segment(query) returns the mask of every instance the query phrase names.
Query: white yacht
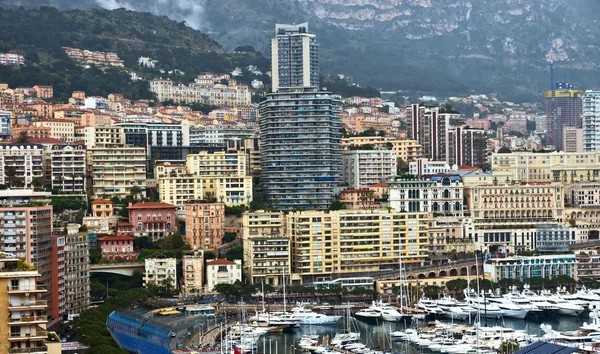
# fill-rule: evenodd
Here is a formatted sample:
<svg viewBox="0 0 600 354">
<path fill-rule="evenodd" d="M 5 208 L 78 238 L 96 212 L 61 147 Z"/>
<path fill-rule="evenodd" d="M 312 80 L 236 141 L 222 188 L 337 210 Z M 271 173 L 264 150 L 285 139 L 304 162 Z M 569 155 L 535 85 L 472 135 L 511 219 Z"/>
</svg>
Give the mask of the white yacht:
<svg viewBox="0 0 600 354">
<path fill-rule="evenodd" d="M 443 310 L 438 306 L 437 302 L 427 298 L 422 298 L 417 304 L 417 308 L 426 312 L 427 314 L 432 315 L 439 316 L 444 315 L 444 310 Z"/>
<path fill-rule="evenodd" d="M 289 318 L 279 315 L 275 313 L 270 313 L 263 311 L 257 311 L 255 315 L 250 317 L 248 321 L 257 323 L 260 326 L 273 326 L 275 327 L 282 326 L 287 328 L 296 326 L 299 322 L 297 319 Z"/>
<path fill-rule="evenodd" d="M 358 311 L 354 314 L 356 318 L 365 321 L 370 321 L 368 322 L 376 321 L 380 320 L 382 316 L 381 312 L 377 311 L 376 312 L 373 308 L 369 307 L 370 308 L 363 309 Z"/>
<path fill-rule="evenodd" d="M 323 314 L 318 313 L 306 308 L 302 305 L 292 308 L 291 311 L 288 315 L 290 319 L 299 321 L 300 325 L 334 325 L 344 317 L 342 316 L 331 316 Z"/>
<path fill-rule="evenodd" d="M 575 317 L 580 315 L 585 310 L 583 306 L 576 304 L 561 297 L 557 296 L 553 294 L 549 291 L 542 291 L 541 294 L 542 297 L 546 298 L 547 302 L 558 307 L 558 313 L 562 315 L 571 316 Z"/>
<path fill-rule="evenodd" d="M 589 307 L 589 302 L 581 299 L 575 294 L 572 294 L 567 291 L 565 287 L 562 288 L 558 287 L 555 296 L 563 299 L 573 304 L 578 305 L 583 307 L 584 309 Z"/>
<path fill-rule="evenodd" d="M 469 315 L 472 310 L 473 314 L 477 313 L 470 308 L 458 303 L 455 299 L 448 297 L 444 297 L 436 302 L 438 307 L 443 310 L 443 316 L 450 319 L 461 320 L 466 320 L 469 316 Z"/>
<path fill-rule="evenodd" d="M 524 309 L 528 310 L 528 316 L 532 316 L 535 317 L 540 315 L 544 312 L 534 304 L 528 299 L 521 295 L 517 290 L 516 286 L 512 286 L 510 292 L 505 295 L 504 294 L 504 298 L 518 306 Z"/>
<path fill-rule="evenodd" d="M 529 314 L 529 310 L 523 308 L 509 300 L 500 295 L 499 289 L 497 289 L 496 295 L 490 291 L 487 297 L 487 299 L 490 303 L 495 304 L 503 311 L 503 316 L 511 318 L 523 319 Z"/>
<path fill-rule="evenodd" d="M 590 324 L 584 322 L 583 326 L 581 326 L 579 330 L 574 331 L 560 332 L 553 330 L 550 325 L 543 324 L 539 327 L 546 333 L 543 338 L 548 341 L 552 341 L 567 345 L 596 341 L 600 338 L 600 320 L 598 310 L 594 309 L 590 312 L 589 316 L 592 321 Z"/>
<path fill-rule="evenodd" d="M 588 306 L 590 309 L 594 307 L 596 308 L 600 308 L 600 295 L 591 291 L 591 290 L 584 287 L 583 288 L 577 291 L 574 295 L 579 299 L 588 303 Z"/>
<path fill-rule="evenodd" d="M 546 297 L 537 294 L 530 290 L 529 286 L 530 285 L 526 284 L 522 292 L 522 296 L 527 299 L 531 301 L 532 304 L 536 306 L 541 310 L 547 315 L 553 315 L 558 314 L 559 307 L 555 304 L 548 302 Z"/>
<path fill-rule="evenodd" d="M 493 304 L 487 299 L 485 297 L 479 296 L 473 291 L 469 293 L 465 289 L 465 299 L 469 306 L 478 311 L 481 316 L 489 318 L 499 318 L 503 316 L 504 312 L 497 304 Z"/>
<path fill-rule="evenodd" d="M 366 312 L 366 314 L 359 314 L 360 311 L 356 313 L 356 317 L 370 317 L 374 313 L 378 313 L 380 318 L 385 321 L 394 322 L 400 321 L 403 317 L 409 317 L 402 314 L 398 311 L 388 304 L 384 303 L 380 301 L 373 301 L 371 306 L 365 310 L 373 311 L 371 312 Z"/>
</svg>

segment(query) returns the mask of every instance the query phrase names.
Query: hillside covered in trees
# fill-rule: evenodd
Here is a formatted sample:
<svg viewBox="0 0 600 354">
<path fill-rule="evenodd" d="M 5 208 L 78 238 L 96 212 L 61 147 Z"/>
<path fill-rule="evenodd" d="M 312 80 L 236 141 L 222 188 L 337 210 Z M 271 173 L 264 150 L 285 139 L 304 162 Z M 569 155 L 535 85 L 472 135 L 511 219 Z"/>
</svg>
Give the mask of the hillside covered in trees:
<svg viewBox="0 0 600 354">
<path fill-rule="evenodd" d="M 98 68 L 84 69 L 68 58 L 62 47 L 72 47 L 90 50 L 115 52 L 123 60 L 128 71 L 134 71 L 144 78 L 160 76 L 159 69 L 166 71 L 178 69 L 186 73 L 173 78 L 184 83 L 190 81 L 201 72 L 208 71 L 223 73 L 231 71 L 237 67 L 255 65 L 264 71 L 269 70 L 269 61 L 258 52 L 227 52 L 216 42 L 203 33 L 189 27 L 183 22 L 172 21 L 166 17 L 120 9 L 111 11 L 98 9 L 61 11 L 51 7 L 41 7 L 37 9 L 0 9 L 0 52 L 15 52 L 25 56 L 26 65 L 20 67 L 0 66 L 0 82 L 6 82 L 12 87 L 32 86 L 36 84 L 54 85 L 55 97 L 66 99 L 73 90 L 83 90 L 89 95 L 106 95 L 112 92 L 121 92 L 130 98 L 152 98 L 151 94 L 145 81 L 132 82 L 124 69 L 112 68 L 102 71 Z M 141 68 L 136 61 L 141 55 L 159 61 L 155 69 Z"/>
</svg>

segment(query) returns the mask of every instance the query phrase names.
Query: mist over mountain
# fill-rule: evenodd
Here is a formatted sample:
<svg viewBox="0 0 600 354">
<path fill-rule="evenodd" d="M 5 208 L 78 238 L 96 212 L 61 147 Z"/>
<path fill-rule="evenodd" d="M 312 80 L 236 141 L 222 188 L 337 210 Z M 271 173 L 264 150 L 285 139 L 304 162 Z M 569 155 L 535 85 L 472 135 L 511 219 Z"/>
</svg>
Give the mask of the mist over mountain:
<svg viewBox="0 0 600 354">
<path fill-rule="evenodd" d="M 337 0 L 88 0 L 77 1 L 56 0 L 0 0 L 0 5 L 12 4 L 33 6 L 48 2 L 61 8 L 86 7 L 124 8 L 168 16 L 207 33 L 225 47 L 230 49 L 242 44 L 251 44 L 264 53 L 269 54 L 269 40 L 274 34 L 274 23 L 309 21 L 310 31 L 318 35 L 321 43 L 321 68 L 324 73 L 338 72 L 350 75 L 358 82 L 388 90 L 403 90 L 447 94 L 478 92 L 498 93 L 515 101 L 539 99 L 541 91 L 549 87 L 548 61 L 554 60 L 558 78 L 565 78 L 580 88 L 598 88 L 600 77 L 598 66 L 600 55 L 600 26 L 596 18 L 600 10 L 600 3 L 595 0 Z"/>
</svg>

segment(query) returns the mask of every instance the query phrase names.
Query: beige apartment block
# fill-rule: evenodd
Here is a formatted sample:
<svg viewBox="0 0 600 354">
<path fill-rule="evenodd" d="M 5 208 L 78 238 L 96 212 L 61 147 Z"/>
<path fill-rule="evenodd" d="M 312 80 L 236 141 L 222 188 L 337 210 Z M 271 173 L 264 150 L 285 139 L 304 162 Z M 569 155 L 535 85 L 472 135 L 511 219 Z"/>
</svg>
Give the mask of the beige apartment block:
<svg viewBox="0 0 600 354">
<path fill-rule="evenodd" d="M 88 176 L 91 176 L 93 181 L 92 188 L 92 199 L 109 199 L 114 196 L 123 197 L 130 195 L 131 189 L 134 185 L 142 189 L 142 194 L 145 195 L 146 181 L 146 149 L 135 147 L 95 147 L 88 150 Z"/>
<path fill-rule="evenodd" d="M 243 258 L 244 270 L 252 284 L 266 284 L 276 286 L 283 285 L 284 274 L 289 279 L 291 270 L 290 253 L 290 239 L 287 235 L 285 226 L 286 218 L 285 214 L 281 211 L 273 212 L 257 211 L 259 212 L 248 212 L 243 215 L 243 244 L 244 256 Z"/>
<path fill-rule="evenodd" d="M 304 282 L 327 280 L 336 275 L 355 276 L 381 271 L 398 269 L 400 258 L 405 266 L 422 266 L 427 258 L 429 245 L 428 232 L 431 217 L 430 213 L 405 213 L 383 210 L 355 211 L 342 210 L 328 212 L 316 211 L 290 212 L 287 217 L 287 231 L 292 243 L 292 271 L 298 274 Z"/>
</svg>

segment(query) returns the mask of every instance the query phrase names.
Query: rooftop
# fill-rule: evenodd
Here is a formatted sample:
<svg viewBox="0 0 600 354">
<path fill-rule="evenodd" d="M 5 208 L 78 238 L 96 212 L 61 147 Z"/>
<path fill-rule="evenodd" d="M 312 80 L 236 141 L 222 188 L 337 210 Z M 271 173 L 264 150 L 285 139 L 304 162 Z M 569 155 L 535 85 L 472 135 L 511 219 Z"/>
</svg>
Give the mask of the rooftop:
<svg viewBox="0 0 600 354">
<path fill-rule="evenodd" d="M 210 261 L 206 263 L 208 265 L 206 266 L 213 265 L 234 265 L 237 263 L 228 260 L 226 259 L 215 259 L 217 260 Z"/>
<path fill-rule="evenodd" d="M 160 202 L 145 202 L 147 203 L 142 202 L 142 203 L 130 204 L 127 209 L 138 209 L 159 208 L 166 208 L 174 209 L 178 208 L 174 205 L 168 203 Z"/>
</svg>

